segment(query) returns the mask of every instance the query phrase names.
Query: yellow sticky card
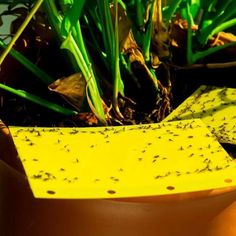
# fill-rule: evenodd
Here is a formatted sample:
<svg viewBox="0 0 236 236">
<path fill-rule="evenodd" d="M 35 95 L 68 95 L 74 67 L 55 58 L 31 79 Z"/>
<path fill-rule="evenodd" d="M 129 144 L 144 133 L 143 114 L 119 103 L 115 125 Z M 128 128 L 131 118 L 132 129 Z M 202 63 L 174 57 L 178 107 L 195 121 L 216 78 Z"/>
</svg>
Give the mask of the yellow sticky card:
<svg viewBox="0 0 236 236">
<path fill-rule="evenodd" d="M 183 120 L 190 119 L 199 118 L 206 124 L 209 129 L 217 138 L 219 142 L 224 143 L 236 144 L 236 89 L 230 88 L 223 88 L 208 86 L 203 85 L 198 89 L 167 117 L 164 121 Z"/>
<path fill-rule="evenodd" d="M 236 185 L 236 166 L 232 159 L 216 140 L 201 120 L 197 120 L 181 121 L 142 125 L 114 127 L 78 128 L 33 128 L 11 127 L 10 129 L 30 183 L 33 192 L 36 198 L 88 198 L 114 198 L 151 196 L 196 191 Z"/>
</svg>

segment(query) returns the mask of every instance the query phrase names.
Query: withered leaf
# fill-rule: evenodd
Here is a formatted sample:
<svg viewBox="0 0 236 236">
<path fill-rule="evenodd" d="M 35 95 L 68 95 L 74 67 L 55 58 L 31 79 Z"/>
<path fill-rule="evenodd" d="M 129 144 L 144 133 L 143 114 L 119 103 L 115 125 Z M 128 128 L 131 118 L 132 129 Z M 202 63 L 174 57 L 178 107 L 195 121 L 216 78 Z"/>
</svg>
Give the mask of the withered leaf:
<svg viewBox="0 0 236 236">
<path fill-rule="evenodd" d="M 48 89 L 59 94 L 63 96 L 63 98 L 78 110 L 80 110 L 82 106 L 84 99 L 86 95 L 86 82 L 82 74 L 83 73 L 76 73 L 66 77 L 58 79 L 54 82 L 48 86 Z"/>
</svg>

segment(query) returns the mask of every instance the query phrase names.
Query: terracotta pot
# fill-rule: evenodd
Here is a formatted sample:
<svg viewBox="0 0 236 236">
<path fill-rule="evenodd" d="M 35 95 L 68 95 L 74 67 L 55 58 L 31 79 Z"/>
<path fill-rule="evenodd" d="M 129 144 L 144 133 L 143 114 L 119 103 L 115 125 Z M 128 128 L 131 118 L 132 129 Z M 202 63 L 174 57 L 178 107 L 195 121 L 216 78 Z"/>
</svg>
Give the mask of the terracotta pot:
<svg viewBox="0 0 236 236">
<path fill-rule="evenodd" d="M 236 235 L 235 225 L 236 219 L 236 188 L 228 188 L 164 196 L 157 196 L 142 198 L 135 198 L 107 200 L 57 200 L 35 199 L 32 194 L 25 175 L 4 162 L 0 160 L 0 184 L 1 188 L 0 201 L 0 235 L 7 236 L 23 235 L 24 236 L 37 236 L 41 235 L 50 236 L 64 235 L 95 236 L 166 236 L 232 236 Z M 6 151 L 3 159 L 8 160 L 8 155 Z"/>
<path fill-rule="evenodd" d="M 0 234 L 8 236 L 21 235 L 27 236 L 28 235 L 52 235 L 111 236 L 126 235 L 133 236 L 158 236 L 186 236 L 193 235 L 231 236 L 236 235 L 235 227 L 236 213 L 236 191 L 230 188 L 226 189 L 171 195 L 164 197 L 140 198 L 135 198 L 115 200 L 52 200 L 34 199 L 25 178 L 13 169 L 0 161 L 1 199 L 1 221 Z"/>
</svg>

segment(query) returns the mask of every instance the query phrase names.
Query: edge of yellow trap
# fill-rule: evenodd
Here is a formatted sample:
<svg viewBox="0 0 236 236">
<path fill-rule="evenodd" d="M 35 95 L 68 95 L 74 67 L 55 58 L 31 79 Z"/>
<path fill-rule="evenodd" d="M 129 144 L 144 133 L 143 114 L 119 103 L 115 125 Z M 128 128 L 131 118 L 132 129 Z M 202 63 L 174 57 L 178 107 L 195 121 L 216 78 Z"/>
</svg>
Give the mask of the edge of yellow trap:
<svg viewBox="0 0 236 236">
<path fill-rule="evenodd" d="M 162 121 L 165 122 L 177 120 L 198 119 L 200 118 L 207 126 L 212 133 L 216 136 L 220 143 L 225 143 L 236 144 L 236 102 L 235 98 L 236 94 L 236 88 L 219 87 L 202 85 L 191 95 L 185 100 L 172 112 Z"/>
<path fill-rule="evenodd" d="M 33 128 L 11 127 L 10 129 L 30 183 L 34 196 L 38 198 L 115 198 L 139 197 L 170 194 L 198 191 L 232 186 L 236 186 L 236 165 L 214 138 L 200 120 L 171 122 L 158 124 L 107 128 Z M 225 169 L 198 174 L 188 173 L 188 162 L 193 162 L 190 156 L 199 154 L 195 161 L 199 162 L 200 156 L 204 154 L 206 158 L 216 156 L 216 166 L 220 165 L 227 166 Z M 162 178 L 154 179 L 156 175 L 168 173 L 168 168 L 174 173 Z M 174 172 L 176 166 L 181 167 L 181 176 L 176 176 Z M 209 144 L 215 150 L 220 150 L 212 155 L 209 149 Z M 203 151 L 199 152 L 199 145 L 205 146 Z M 158 156 L 158 162 L 154 162 L 154 156 Z"/>
</svg>

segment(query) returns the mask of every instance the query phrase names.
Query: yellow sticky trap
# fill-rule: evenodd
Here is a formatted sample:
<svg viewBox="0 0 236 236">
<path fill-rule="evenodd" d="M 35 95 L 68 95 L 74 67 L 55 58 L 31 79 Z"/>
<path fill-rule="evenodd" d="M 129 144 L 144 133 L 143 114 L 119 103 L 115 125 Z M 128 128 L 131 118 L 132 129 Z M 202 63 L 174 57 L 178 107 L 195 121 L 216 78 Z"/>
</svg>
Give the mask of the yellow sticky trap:
<svg viewBox="0 0 236 236">
<path fill-rule="evenodd" d="M 183 120 L 190 119 L 199 118 L 206 124 L 209 129 L 217 138 L 219 142 L 224 143 L 236 144 L 236 89 L 230 88 L 221 88 L 210 86 L 203 86 L 198 89 L 167 117 L 164 121 Z"/>
<path fill-rule="evenodd" d="M 12 134 L 35 197 L 40 198 L 111 198 L 132 197 L 151 196 L 204 190 L 236 185 L 236 165 L 206 127 L 201 120 L 190 120 L 182 121 L 143 125 L 116 127 L 76 128 L 24 128 L 10 127 Z"/>
</svg>

